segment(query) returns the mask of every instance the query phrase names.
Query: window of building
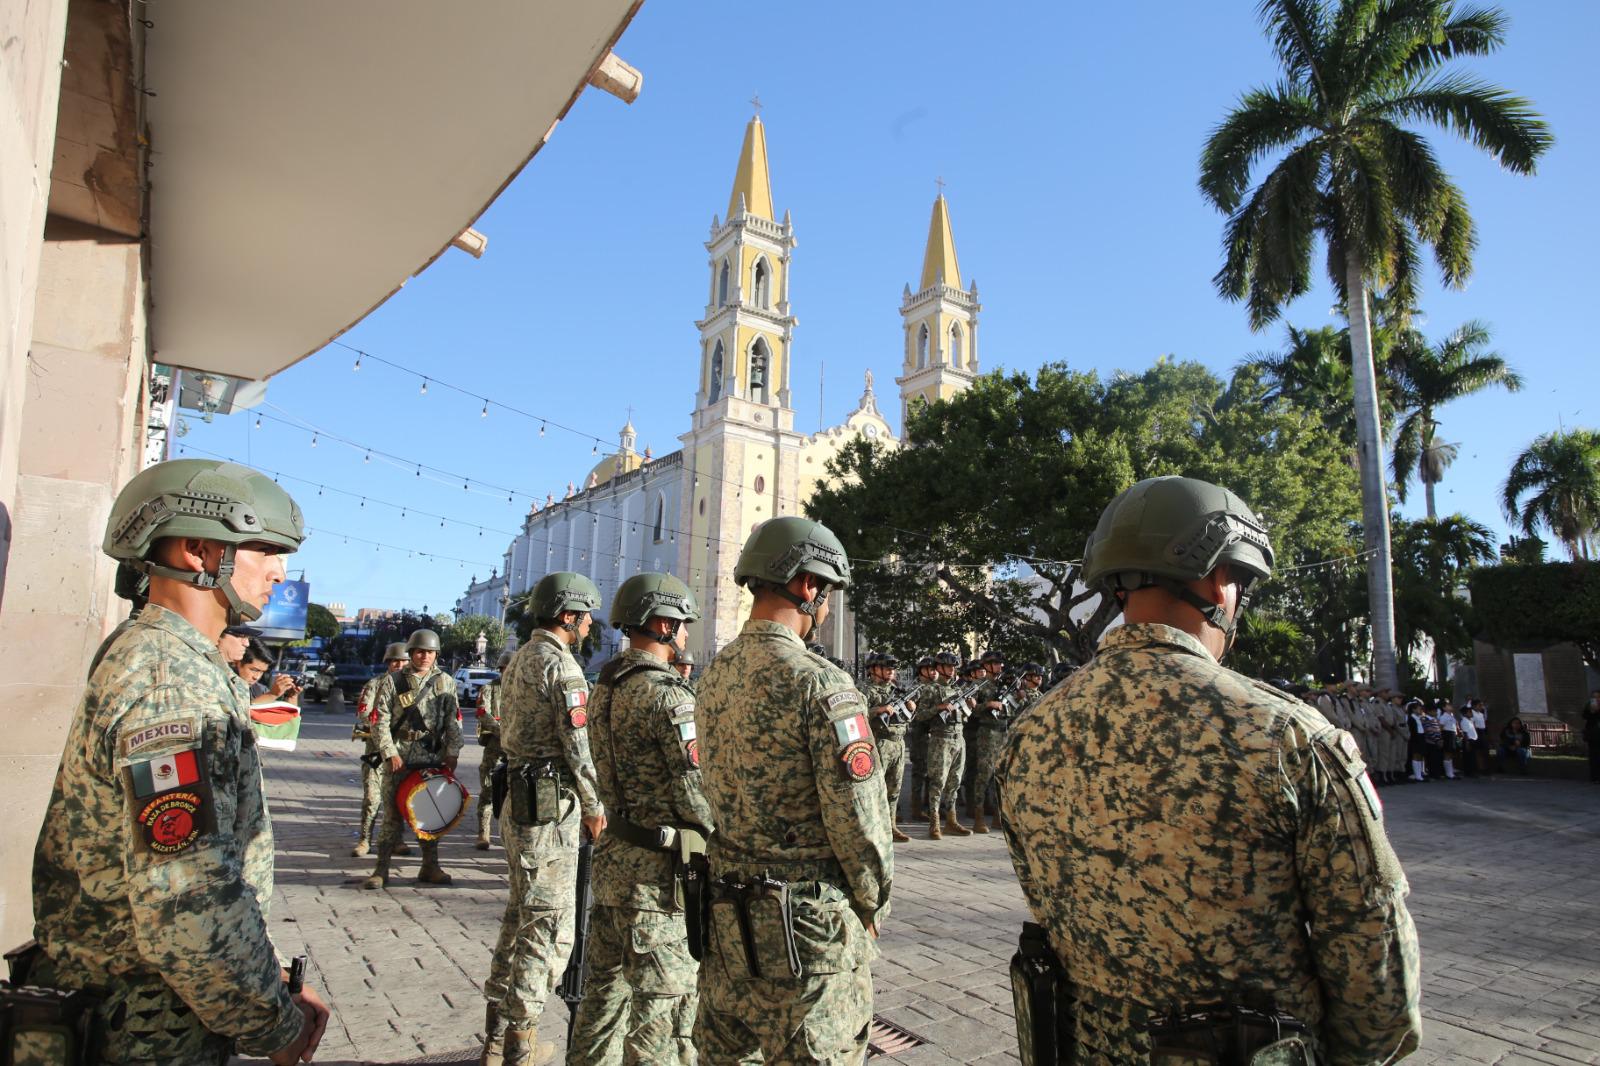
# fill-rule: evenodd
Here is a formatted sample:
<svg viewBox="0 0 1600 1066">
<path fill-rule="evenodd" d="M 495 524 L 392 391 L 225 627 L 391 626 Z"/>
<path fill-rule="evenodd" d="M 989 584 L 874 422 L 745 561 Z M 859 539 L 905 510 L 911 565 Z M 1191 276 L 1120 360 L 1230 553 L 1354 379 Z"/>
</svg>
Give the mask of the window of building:
<svg viewBox="0 0 1600 1066">
<path fill-rule="evenodd" d="M 730 271 L 729 262 L 725 259 L 721 265 L 718 288 L 717 306 L 723 306 L 727 305 L 729 294 Z"/>
<path fill-rule="evenodd" d="M 925 368 L 928 364 L 929 332 L 927 326 L 924 324 L 919 327 L 917 338 L 917 368 Z"/>
<path fill-rule="evenodd" d="M 764 309 L 770 307 L 770 296 L 769 269 L 765 257 L 757 260 L 753 273 L 752 293 L 754 306 Z"/>
<path fill-rule="evenodd" d="M 760 475 L 757 475 L 754 481 L 753 487 L 755 492 L 759 494 L 763 493 L 765 486 L 764 477 Z"/>
<path fill-rule="evenodd" d="M 724 351 L 722 343 L 719 339 L 715 344 L 711 359 L 710 378 L 708 386 L 708 403 L 715 403 L 720 397 L 722 392 Z"/>
<path fill-rule="evenodd" d="M 952 323 L 950 334 L 950 357 L 951 365 L 958 368 L 962 367 L 964 363 L 963 333 L 959 323 Z"/>
<path fill-rule="evenodd" d="M 658 494 L 656 511 L 653 530 L 653 539 L 655 543 L 661 543 L 663 539 L 664 525 L 664 496 Z"/>
<path fill-rule="evenodd" d="M 768 378 L 770 367 L 770 354 L 764 339 L 758 338 L 750 349 L 748 381 L 748 398 L 754 402 L 764 404 L 769 402 Z"/>
</svg>

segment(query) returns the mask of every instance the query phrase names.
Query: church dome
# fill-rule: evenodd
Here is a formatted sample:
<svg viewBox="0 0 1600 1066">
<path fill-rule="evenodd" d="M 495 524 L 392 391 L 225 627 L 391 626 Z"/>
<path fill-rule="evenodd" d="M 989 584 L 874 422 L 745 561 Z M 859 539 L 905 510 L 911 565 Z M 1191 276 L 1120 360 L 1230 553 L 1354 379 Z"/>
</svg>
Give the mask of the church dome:
<svg viewBox="0 0 1600 1066">
<path fill-rule="evenodd" d="M 631 451 L 609 454 L 594 465 L 583 483 L 588 486 L 591 481 L 596 485 L 603 484 L 618 476 L 638 469 L 641 465 L 641 456 Z"/>
</svg>

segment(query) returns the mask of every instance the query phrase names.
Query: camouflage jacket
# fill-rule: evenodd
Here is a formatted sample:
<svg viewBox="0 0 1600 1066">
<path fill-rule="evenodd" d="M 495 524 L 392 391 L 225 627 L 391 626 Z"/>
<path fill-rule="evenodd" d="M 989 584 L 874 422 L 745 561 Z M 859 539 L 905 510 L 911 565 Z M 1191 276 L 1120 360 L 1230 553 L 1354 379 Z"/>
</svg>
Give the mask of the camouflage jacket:
<svg viewBox="0 0 1600 1066">
<path fill-rule="evenodd" d="M 872 713 L 873 708 L 894 704 L 901 697 L 892 683 L 879 683 L 868 680 L 860 683 L 859 687 L 868 708 L 869 718 L 874 735 L 880 740 L 901 741 L 904 737 L 908 723 L 904 721 L 889 722 L 884 714 Z"/>
<path fill-rule="evenodd" d="M 491 740 L 498 741 L 502 726 L 500 691 L 502 681 L 497 679 L 486 684 L 479 689 L 476 711 L 477 731 L 480 744 L 485 744 Z"/>
<path fill-rule="evenodd" d="M 501 678 L 501 744 L 506 758 L 513 767 L 549 759 L 565 761 L 565 783 L 576 791 L 584 817 L 603 813 L 587 733 L 589 686 L 568 647 L 549 630 L 536 629 L 529 641 L 518 650 Z"/>
<path fill-rule="evenodd" d="M 888 910 L 893 871 L 889 814 L 881 767 L 862 698 L 845 672 L 809 652 L 791 628 L 753 618 L 710 664 L 700 683 L 697 709 L 704 790 L 718 828 L 708 850 L 713 872 L 766 870 L 779 879 L 836 881 L 859 919 L 880 924 Z"/>
<path fill-rule="evenodd" d="M 356 718 L 352 731 L 352 739 L 364 739 L 367 753 L 376 753 L 381 750 L 373 727 L 376 713 L 375 700 L 378 685 L 385 675 L 378 675 L 368 680 L 363 686 L 358 697 L 356 709 Z"/>
<path fill-rule="evenodd" d="M 387 759 L 399 755 L 408 767 L 439 765 L 446 759 L 457 757 L 463 745 L 459 705 L 455 680 L 435 666 L 425 675 L 418 675 L 410 665 L 400 671 L 386 674 L 379 678 L 373 701 L 377 717 L 373 729 L 382 755 Z M 408 710 L 402 691 L 415 697 L 415 714 Z"/>
<path fill-rule="evenodd" d="M 600 797 L 611 819 L 623 818 L 644 828 L 689 824 L 701 827 L 709 837 L 714 821 L 702 791 L 694 693 L 672 667 L 645 652 L 628 649 L 609 664 L 595 690 L 588 727 Z M 674 911 L 673 856 L 624 843 L 615 832 L 606 832 L 596 847 L 592 871 L 595 903 L 654 911 Z M 621 671 L 630 671 L 615 688 L 605 680 Z"/>
<path fill-rule="evenodd" d="M 108 1060 L 194 1061 L 211 1034 L 236 1039 L 240 1052 L 265 1057 L 297 1037 L 304 1018 L 289 996 L 268 931 L 265 911 L 273 890 L 273 839 L 245 686 L 224 664 L 214 642 L 177 613 L 150 604 L 108 651 L 95 671 L 71 723 L 35 853 L 33 875 L 35 934 L 44 952 L 35 977 L 56 988 L 104 988 Z"/>
<path fill-rule="evenodd" d="M 1079 993 L 1078 1051 L 1088 1060 L 1147 1061 L 1146 1027 L 1153 1012 L 1230 1001 L 1246 1005 L 1274 1004 L 1310 1026 L 1322 1041 L 1319 1061 L 1340 1064 L 1387 1062 L 1416 1048 L 1420 1033 L 1417 937 L 1404 901 L 1408 886 L 1382 827 L 1381 809 L 1353 739 L 1283 693 L 1221 667 L 1197 640 L 1174 627 L 1131 623 L 1105 636 L 1095 659 L 1015 724 L 999 772 L 1003 826 L 1025 896 Z"/>
<path fill-rule="evenodd" d="M 965 683 L 957 679 L 951 682 L 937 681 L 923 684 L 919 689 L 916 699 L 918 706 L 916 721 L 927 725 L 931 736 L 950 737 L 963 737 L 963 724 L 972 714 L 965 704 L 954 709 L 948 721 L 942 719 L 939 704 L 951 700 L 966 687 Z"/>
</svg>

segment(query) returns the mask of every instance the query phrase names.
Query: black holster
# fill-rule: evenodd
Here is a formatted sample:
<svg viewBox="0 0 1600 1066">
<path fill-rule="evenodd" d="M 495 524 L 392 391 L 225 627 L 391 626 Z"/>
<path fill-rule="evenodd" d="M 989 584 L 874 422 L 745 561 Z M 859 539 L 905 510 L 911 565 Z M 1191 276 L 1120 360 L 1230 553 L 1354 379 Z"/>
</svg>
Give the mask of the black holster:
<svg viewBox="0 0 1600 1066">
<path fill-rule="evenodd" d="M 702 853 L 684 864 L 680 881 L 684 899 L 684 910 L 689 954 L 698 962 L 704 958 L 710 937 L 710 910 L 711 900 L 709 863 Z"/>
<path fill-rule="evenodd" d="M 386 761 L 380 751 L 374 751 L 374 752 L 362 754 L 359 758 L 362 763 L 371 768 L 378 769 Z"/>
<path fill-rule="evenodd" d="M 1152 1066 L 1202 1063 L 1211 1066 L 1314 1066 L 1316 1060 L 1307 1027 L 1290 1015 L 1273 1010 L 1259 1010 L 1226 1003 L 1156 1018 L 1149 1027 Z"/>
<path fill-rule="evenodd" d="M 1065 971 L 1048 942 L 1042 925 L 1025 921 L 1010 968 L 1019 1055 L 1022 1066 L 1053 1066 L 1070 1063 L 1073 1044 L 1072 1021 L 1072 1000 Z"/>
<path fill-rule="evenodd" d="M 86 991 L 64 990 L 29 986 L 25 983 L 39 951 L 36 942 L 31 941 L 5 955 L 11 980 L 0 982 L 0 1063 L 42 1061 L 63 1066 L 90 1066 L 98 1061 L 98 998 Z"/>
<path fill-rule="evenodd" d="M 490 795 L 492 816 L 499 819 L 509 787 L 508 772 L 508 765 L 503 758 L 495 763 L 490 772 Z"/>
<path fill-rule="evenodd" d="M 531 826 L 547 825 L 561 819 L 561 798 L 563 778 L 555 759 L 547 759 L 537 763 L 524 764 L 509 771 L 509 792 L 512 818 L 519 824 Z"/>
</svg>

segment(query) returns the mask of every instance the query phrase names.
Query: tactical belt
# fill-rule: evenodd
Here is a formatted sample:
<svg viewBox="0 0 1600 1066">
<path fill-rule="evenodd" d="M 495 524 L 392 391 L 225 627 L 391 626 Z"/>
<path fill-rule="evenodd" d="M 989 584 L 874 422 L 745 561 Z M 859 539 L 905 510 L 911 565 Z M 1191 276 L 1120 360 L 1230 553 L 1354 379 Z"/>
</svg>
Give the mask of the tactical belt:
<svg viewBox="0 0 1600 1066">
<path fill-rule="evenodd" d="M 657 852 L 676 854 L 678 849 L 677 841 L 678 831 L 673 825 L 648 828 L 633 822 L 622 816 L 618 816 L 607 822 L 607 830 L 626 843 L 644 849 Z"/>
</svg>

